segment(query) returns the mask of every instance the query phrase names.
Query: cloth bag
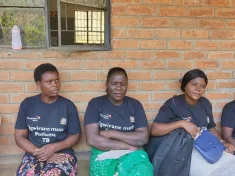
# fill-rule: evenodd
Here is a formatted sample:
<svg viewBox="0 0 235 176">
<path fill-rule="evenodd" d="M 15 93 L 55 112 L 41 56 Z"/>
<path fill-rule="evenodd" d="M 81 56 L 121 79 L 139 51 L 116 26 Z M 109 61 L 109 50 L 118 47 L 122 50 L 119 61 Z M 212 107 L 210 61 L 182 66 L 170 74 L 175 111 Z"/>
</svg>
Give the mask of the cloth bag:
<svg viewBox="0 0 235 176">
<path fill-rule="evenodd" d="M 208 131 L 207 130 L 203 130 L 201 134 L 194 142 L 194 146 L 201 155 L 205 158 L 208 163 L 213 164 L 219 160 L 222 157 L 225 147 L 218 139 L 218 138 Z"/>
</svg>

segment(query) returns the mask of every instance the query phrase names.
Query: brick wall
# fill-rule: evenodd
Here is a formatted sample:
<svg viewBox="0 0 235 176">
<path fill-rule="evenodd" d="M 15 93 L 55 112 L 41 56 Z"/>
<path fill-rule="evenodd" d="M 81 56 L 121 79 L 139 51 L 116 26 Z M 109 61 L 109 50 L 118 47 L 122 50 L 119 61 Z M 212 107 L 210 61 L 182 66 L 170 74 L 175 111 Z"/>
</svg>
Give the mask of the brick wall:
<svg viewBox="0 0 235 176">
<path fill-rule="evenodd" d="M 32 50 L 26 49 L 19 51 L 0 49 L 0 114 L 1 118 L 0 135 L 0 156 L 18 154 L 23 153 L 20 149 L 16 147 L 13 136 L 14 132 L 13 126 L 15 122 L 20 102 L 26 97 L 37 93 L 36 87 L 33 81 L 33 71 L 36 66 L 42 63 L 49 62 L 57 66 L 61 74 L 62 80 L 61 94 L 70 99 L 75 103 L 79 111 L 81 123 L 83 122 L 84 112 L 86 108 L 88 101 L 93 97 L 104 94 L 105 86 L 104 86 L 106 74 L 110 67 L 121 66 L 127 69 L 130 80 L 128 95 L 136 98 L 143 103 L 149 122 L 155 117 L 160 107 L 166 99 L 179 92 L 179 78 L 188 70 L 194 68 L 201 68 L 206 72 L 210 80 L 205 94 L 211 101 L 216 121 L 219 122 L 222 108 L 224 104 L 234 99 L 235 95 L 235 82 L 233 79 L 235 76 L 235 51 L 235 0 L 122 0 L 112 0 L 112 15 L 111 20 L 112 32 L 112 51 L 104 52 L 79 52 L 59 51 L 36 49 Z M 86 151 L 90 149 L 85 145 L 84 134 L 81 141 L 75 148 L 76 151 Z"/>
</svg>

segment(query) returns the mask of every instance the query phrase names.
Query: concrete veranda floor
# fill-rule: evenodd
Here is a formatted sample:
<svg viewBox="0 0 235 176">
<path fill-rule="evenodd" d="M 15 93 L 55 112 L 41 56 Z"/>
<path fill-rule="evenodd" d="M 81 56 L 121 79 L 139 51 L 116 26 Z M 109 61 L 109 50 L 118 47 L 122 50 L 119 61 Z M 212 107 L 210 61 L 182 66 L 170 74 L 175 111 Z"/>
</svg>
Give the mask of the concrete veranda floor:
<svg viewBox="0 0 235 176">
<path fill-rule="evenodd" d="M 0 176 L 11 176 L 15 175 L 15 172 L 19 165 L 20 164 L 0 164 Z M 89 161 L 87 160 L 78 160 L 78 176 L 89 176 Z"/>
</svg>

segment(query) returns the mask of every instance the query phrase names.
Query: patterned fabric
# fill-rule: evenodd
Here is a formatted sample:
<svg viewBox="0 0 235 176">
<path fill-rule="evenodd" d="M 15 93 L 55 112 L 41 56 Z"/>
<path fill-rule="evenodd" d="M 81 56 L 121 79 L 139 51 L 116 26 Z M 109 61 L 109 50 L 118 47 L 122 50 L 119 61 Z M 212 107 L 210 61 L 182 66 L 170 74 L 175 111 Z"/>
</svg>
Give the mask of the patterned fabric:
<svg viewBox="0 0 235 176">
<path fill-rule="evenodd" d="M 146 152 L 142 150 L 137 150 L 123 156 L 118 159 L 108 159 L 100 161 L 101 160 L 96 160 L 97 156 L 105 151 L 98 150 L 94 148 L 92 148 L 92 150 L 90 162 L 90 176 L 153 176 L 153 169 L 152 165 L 149 160 Z"/>
<path fill-rule="evenodd" d="M 67 158 L 68 159 L 67 162 L 61 163 L 63 162 L 51 162 L 49 163 L 45 162 L 41 162 L 34 157 L 34 156 L 27 154 L 25 154 L 19 167 L 16 173 L 16 176 L 76 176 L 77 174 L 77 158 L 74 156 L 68 154 L 64 154 Z"/>
</svg>

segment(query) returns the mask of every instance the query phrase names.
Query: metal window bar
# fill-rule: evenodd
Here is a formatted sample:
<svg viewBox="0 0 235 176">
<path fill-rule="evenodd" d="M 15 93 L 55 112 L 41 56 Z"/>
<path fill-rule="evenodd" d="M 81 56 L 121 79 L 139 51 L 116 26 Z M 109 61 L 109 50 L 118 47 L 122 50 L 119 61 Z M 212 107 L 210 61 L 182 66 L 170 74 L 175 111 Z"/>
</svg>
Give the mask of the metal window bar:
<svg viewBox="0 0 235 176">
<path fill-rule="evenodd" d="M 61 48 L 61 9 L 59 8 L 61 8 L 60 4 L 60 0 L 57 0 L 57 5 L 58 17 L 57 15 L 58 19 L 58 47 Z"/>
</svg>

